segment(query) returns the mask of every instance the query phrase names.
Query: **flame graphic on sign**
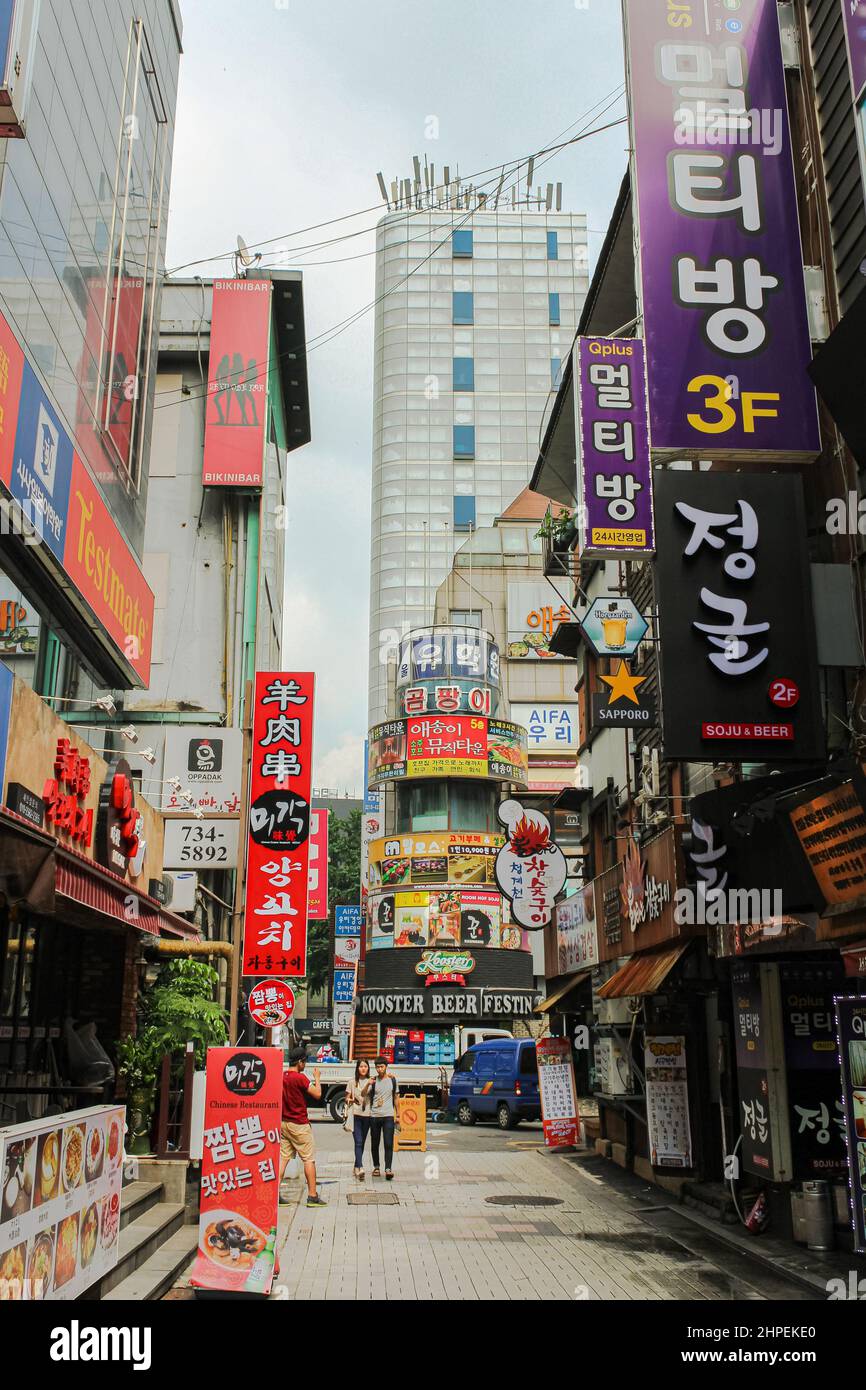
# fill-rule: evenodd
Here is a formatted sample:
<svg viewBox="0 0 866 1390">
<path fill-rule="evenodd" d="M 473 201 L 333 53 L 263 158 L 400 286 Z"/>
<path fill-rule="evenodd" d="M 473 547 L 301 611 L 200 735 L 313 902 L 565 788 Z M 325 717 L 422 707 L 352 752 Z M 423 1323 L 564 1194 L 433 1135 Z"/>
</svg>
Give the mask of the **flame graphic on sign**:
<svg viewBox="0 0 866 1390">
<path fill-rule="evenodd" d="M 510 845 L 512 852 L 521 857 L 525 857 L 545 851 L 550 846 L 550 824 L 538 825 L 525 815 L 513 825 L 510 837 Z"/>
</svg>

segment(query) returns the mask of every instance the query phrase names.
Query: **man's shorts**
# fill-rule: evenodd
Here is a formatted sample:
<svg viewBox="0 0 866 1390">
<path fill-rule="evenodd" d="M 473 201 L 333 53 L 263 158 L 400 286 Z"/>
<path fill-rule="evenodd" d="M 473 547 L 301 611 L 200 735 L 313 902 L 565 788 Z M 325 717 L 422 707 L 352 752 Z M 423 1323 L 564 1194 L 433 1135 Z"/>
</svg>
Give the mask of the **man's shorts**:
<svg viewBox="0 0 866 1390">
<path fill-rule="evenodd" d="M 283 1161 L 291 1160 L 296 1155 L 303 1163 L 315 1160 L 315 1147 L 312 1128 L 310 1124 L 297 1124 L 282 1120 L 281 1129 L 281 1157 Z"/>
</svg>

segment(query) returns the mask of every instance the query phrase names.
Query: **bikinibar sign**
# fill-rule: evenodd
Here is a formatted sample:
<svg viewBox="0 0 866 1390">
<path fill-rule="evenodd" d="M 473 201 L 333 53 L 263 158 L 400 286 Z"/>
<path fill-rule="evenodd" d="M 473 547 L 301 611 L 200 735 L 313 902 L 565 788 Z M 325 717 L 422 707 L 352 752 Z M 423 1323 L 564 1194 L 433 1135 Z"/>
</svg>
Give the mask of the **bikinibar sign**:
<svg viewBox="0 0 866 1390">
<path fill-rule="evenodd" d="M 203 485 L 260 489 L 263 485 L 267 419 L 272 283 L 267 279 L 221 280 L 214 282 L 203 471 Z"/>
<path fill-rule="evenodd" d="M 226 1292 L 269 1294 L 275 1272 L 279 1190 L 282 1052 L 275 1048 L 253 1049 L 209 1048 L 207 1055 L 198 1253 L 189 1282 L 195 1287 Z"/>
</svg>

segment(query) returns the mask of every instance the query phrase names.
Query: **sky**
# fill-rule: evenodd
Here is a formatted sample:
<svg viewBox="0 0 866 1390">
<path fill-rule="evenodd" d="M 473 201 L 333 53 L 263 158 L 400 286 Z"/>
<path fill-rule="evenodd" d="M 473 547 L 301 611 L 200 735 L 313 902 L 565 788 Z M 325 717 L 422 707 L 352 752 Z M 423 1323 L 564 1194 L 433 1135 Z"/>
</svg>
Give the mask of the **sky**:
<svg viewBox="0 0 866 1390">
<path fill-rule="evenodd" d="M 205 276 L 232 274 L 229 254 L 240 232 L 250 246 L 267 241 L 264 264 L 303 269 L 313 443 L 289 455 L 284 666 L 317 672 L 314 785 L 350 794 L 361 791 L 367 714 L 373 333 L 372 310 L 334 338 L 321 337 L 374 301 L 374 226 L 384 209 L 375 175 L 410 177 L 413 155 L 459 169 L 462 177 L 532 154 L 581 128 L 580 118 L 605 97 L 618 98 L 601 123 L 625 115 L 620 0 L 181 0 L 184 34 L 168 234 L 167 267 Z M 627 126 L 621 125 L 558 153 L 535 181 L 563 181 L 563 211 L 588 213 L 592 270 L 627 162 Z M 362 231 L 334 245 L 311 250 L 309 244 Z M 349 214 L 357 215 L 314 232 L 304 230 Z"/>
</svg>

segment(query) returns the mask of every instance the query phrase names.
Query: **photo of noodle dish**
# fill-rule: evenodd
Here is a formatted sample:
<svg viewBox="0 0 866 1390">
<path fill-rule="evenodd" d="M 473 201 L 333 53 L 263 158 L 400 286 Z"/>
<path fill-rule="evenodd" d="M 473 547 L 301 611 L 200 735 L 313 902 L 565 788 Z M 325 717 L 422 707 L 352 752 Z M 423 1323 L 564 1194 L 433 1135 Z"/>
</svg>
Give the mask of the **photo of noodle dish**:
<svg viewBox="0 0 866 1390">
<path fill-rule="evenodd" d="M 69 1126 L 63 1133 L 63 1153 L 61 1171 L 64 1190 L 69 1193 L 81 1183 L 84 1169 L 85 1129 L 83 1124 Z"/>
<path fill-rule="evenodd" d="M 37 1300 L 45 1298 L 50 1288 L 54 1259 L 54 1231 L 45 1231 L 38 1234 L 30 1243 L 27 1267 L 27 1275 L 29 1287 L 29 1294 L 32 1299 Z"/>
<path fill-rule="evenodd" d="M 0 1257 L 0 1301 L 17 1301 L 22 1299 L 25 1271 L 25 1245 L 22 1243 L 4 1252 Z"/>
<path fill-rule="evenodd" d="M 80 1213 L 76 1212 L 59 1223 L 57 1230 L 54 1281 L 55 1291 L 74 1278 L 76 1272 L 78 1251 Z"/>
<path fill-rule="evenodd" d="M 241 1271 L 248 1271 L 268 1241 L 265 1234 L 257 1227 L 237 1214 L 229 1211 L 215 1211 L 205 1226 L 202 1242 L 203 1250 L 211 1260 L 220 1267 Z"/>
</svg>

